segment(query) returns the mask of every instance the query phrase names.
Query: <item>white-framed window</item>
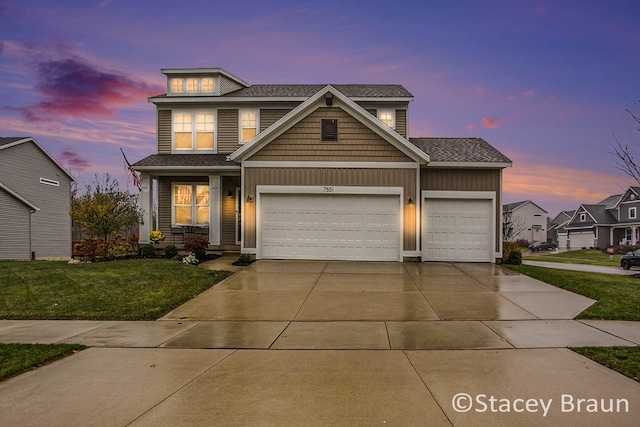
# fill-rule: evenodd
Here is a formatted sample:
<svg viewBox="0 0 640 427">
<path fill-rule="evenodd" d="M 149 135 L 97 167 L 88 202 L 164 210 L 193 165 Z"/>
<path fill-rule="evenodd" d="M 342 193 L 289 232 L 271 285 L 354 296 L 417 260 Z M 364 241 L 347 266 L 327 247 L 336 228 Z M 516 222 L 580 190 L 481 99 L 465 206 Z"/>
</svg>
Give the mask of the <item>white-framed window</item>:
<svg viewBox="0 0 640 427">
<path fill-rule="evenodd" d="M 210 219 L 210 189 L 208 184 L 200 183 L 174 183 L 172 186 L 172 224 L 177 225 L 197 225 L 204 226 L 209 225 Z"/>
<path fill-rule="evenodd" d="M 201 91 L 206 93 L 210 93 L 215 91 L 215 82 L 214 78 L 202 78 L 201 81 Z"/>
<path fill-rule="evenodd" d="M 176 93 L 183 93 L 185 90 L 185 80 L 182 78 L 175 78 L 171 79 L 171 92 Z"/>
<path fill-rule="evenodd" d="M 630 207 L 628 212 L 629 216 L 629 219 L 636 219 L 637 217 L 637 208 L 635 207 Z"/>
<path fill-rule="evenodd" d="M 247 142 L 256 137 L 258 133 L 259 117 L 258 110 L 246 110 L 244 109 L 239 111 L 239 141 L 241 144 Z"/>
<path fill-rule="evenodd" d="M 173 146 L 176 151 L 214 151 L 216 146 L 216 116 L 215 111 L 195 111 L 191 112 L 179 111 L 174 111 L 173 116 Z"/>
<path fill-rule="evenodd" d="M 579 218 L 580 222 L 586 222 L 586 213 L 581 213 Z"/>
<path fill-rule="evenodd" d="M 381 109 L 377 111 L 377 113 L 378 119 L 388 126 L 393 129 L 395 129 L 395 110 L 389 109 Z"/>
<path fill-rule="evenodd" d="M 196 93 L 200 91 L 200 79 L 196 78 L 188 78 L 187 81 L 187 92 L 192 93 Z"/>
</svg>

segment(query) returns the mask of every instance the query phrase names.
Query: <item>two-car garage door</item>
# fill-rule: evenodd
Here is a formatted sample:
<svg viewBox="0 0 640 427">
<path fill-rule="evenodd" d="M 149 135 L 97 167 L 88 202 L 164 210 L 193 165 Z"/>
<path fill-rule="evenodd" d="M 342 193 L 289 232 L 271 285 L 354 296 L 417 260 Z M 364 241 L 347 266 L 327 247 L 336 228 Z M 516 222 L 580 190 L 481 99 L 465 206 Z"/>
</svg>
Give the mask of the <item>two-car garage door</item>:
<svg viewBox="0 0 640 427">
<path fill-rule="evenodd" d="M 400 200 L 400 194 L 385 194 L 265 193 L 261 195 L 258 210 L 258 253 L 261 258 L 270 259 L 293 259 L 402 261 L 401 232 L 402 222 Z"/>
</svg>

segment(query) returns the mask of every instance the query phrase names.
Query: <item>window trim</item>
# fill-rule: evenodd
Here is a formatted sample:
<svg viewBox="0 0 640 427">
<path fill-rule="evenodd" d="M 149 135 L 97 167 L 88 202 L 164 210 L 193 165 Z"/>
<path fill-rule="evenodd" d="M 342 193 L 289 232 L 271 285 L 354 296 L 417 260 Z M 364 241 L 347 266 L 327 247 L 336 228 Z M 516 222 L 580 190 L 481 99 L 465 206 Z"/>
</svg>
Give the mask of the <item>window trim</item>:
<svg viewBox="0 0 640 427">
<path fill-rule="evenodd" d="M 580 212 L 579 217 L 580 222 L 586 222 L 586 213 L 581 213 Z"/>
<path fill-rule="evenodd" d="M 628 211 L 628 218 L 631 219 L 637 219 L 637 208 L 635 207 L 630 207 Z M 633 216 L 632 214 L 633 212 Z"/>
<path fill-rule="evenodd" d="M 254 113 L 256 116 L 255 120 L 256 122 L 255 127 L 256 133 L 256 137 L 260 132 L 260 110 L 256 108 L 244 108 L 238 110 L 238 141 L 240 145 L 244 145 L 251 140 L 243 141 L 242 136 L 242 132 L 245 127 L 243 125 L 243 119 L 242 117 L 243 113 Z M 247 126 L 246 128 L 252 128 Z"/>
<path fill-rule="evenodd" d="M 396 110 L 394 109 L 388 108 L 384 108 L 382 109 L 378 109 L 377 112 L 377 117 L 382 123 L 395 130 L 396 126 Z M 391 116 L 392 125 L 389 125 L 383 121 L 381 117 L 382 117 L 383 114 L 390 114 Z"/>
<path fill-rule="evenodd" d="M 217 109 L 173 109 L 171 115 L 171 146 L 172 154 L 187 153 L 201 153 L 216 154 L 218 147 L 218 118 Z M 213 148 L 199 149 L 197 147 L 197 114 L 213 114 Z M 176 123 L 175 119 L 177 114 L 191 115 L 191 148 L 176 148 Z"/>
<path fill-rule="evenodd" d="M 211 200 L 212 190 L 211 185 L 207 182 L 171 182 L 171 193 L 170 197 L 171 203 L 171 227 L 191 226 L 211 227 L 211 213 L 212 205 Z M 192 211 L 192 224 L 178 223 L 176 221 L 175 186 L 187 186 L 191 187 L 192 195 L 192 201 L 191 205 Z M 197 186 L 206 186 L 209 191 L 209 214 L 208 223 L 197 223 Z"/>
<path fill-rule="evenodd" d="M 182 76 L 180 77 L 171 77 L 167 79 L 167 95 L 173 95 L 190 96 L 207 94 L 206 95 L 218 95 L 219 79 L 217 76 Z M 204 90 L 203 80 L 212 79 L 213 90 Z M 193 81 L 195 80 L 197 84 L 197 90 L 189 90 L 189 81 Z M 177 82 L 181 80 L 182 91 L 174 90 L 174 82 Z"/>
</svg>

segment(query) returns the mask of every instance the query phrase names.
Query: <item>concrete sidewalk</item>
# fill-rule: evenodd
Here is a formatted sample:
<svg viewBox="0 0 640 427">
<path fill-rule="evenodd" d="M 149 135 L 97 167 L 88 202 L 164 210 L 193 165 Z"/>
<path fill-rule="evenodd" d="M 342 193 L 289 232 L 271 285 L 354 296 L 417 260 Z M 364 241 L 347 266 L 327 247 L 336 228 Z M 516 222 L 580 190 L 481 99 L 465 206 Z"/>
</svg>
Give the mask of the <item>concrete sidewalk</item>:
<svg viewBox="0 0 640 427">
<path fill-rule="evenodd" d="M 640 270 L 625 270 L 620 267 L 574 264 L 538 261 L 531 261 L 523 258 L 523 264 L 528 265 L 556 269 L 575 271 L 621 275 L 628 275 L 628 276 L 640 274 Z"/>
<path fill-rule="evenodd" d="M 70 426 L 319 425 L 441 425 L 445 426 L 508 425 L 636 425 L 640 415 L 640 384 L 565 348 L 569 346 L 639 346 L 640 326 L 635 322 L 577 321 L 572 318 L 595 302 L 494 265 L 476 264 L 285 262 L 261 261 L 240 271 L 156 322 L 66 321 L 0 321 L 0 342 L 74 342 L 93 347 L 75 355 L 0 383 L 0 425 Z M 221 268 L 223 260 L 209 268 Z"/>
</svg>

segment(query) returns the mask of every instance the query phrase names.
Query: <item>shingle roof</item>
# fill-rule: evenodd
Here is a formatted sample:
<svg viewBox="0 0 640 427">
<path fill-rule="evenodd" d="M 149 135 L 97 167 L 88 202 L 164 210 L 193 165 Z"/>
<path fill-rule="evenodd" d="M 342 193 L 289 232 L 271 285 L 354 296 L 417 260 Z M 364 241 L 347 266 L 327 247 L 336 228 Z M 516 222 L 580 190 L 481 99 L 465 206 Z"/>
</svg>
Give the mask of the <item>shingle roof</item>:
<svg viewBox="0 0 640 427">
<path fill-rule="evenodd" d="M 147 157 L 133 164 L 133 168 L 140 167 L 208 167 L 237 166 L 236 164 L 227 160 L 227 154 L 155 154 Z"/>
<path fill-rule="evenodd" d="M 621 194 L 617 194 L 619 195 L 614 195 L 610 196 L 603 200 L 596 204 L 600 205 L 604 205 L 607 209 L 613 209 L 618 204 L 620 200 L 623 195 Z"/>
<path fill-rule="evenodd" d="M 409 141 L 426 153 L 430 156 L 431 162 L 443 162 L 496 163 L 511 163 L 511 160 L 481 138 L 409 138 Z"/>
<path fill-rule="evenodd" d="M 529 202 L 528 200 L 526 201 L 524 201 L 507 204 L 503 205 L 503 212 L 510 212 L 523 205 Z"/>
<path fill-rule="evenodd" d="M 589 214 L 595 219 L 597 224 L 613 224 L 618 222 L 616 218 L 608 211 L 604 205 L 598 205 L 582 205 Z"/>
<path fill-rule="evenodd" d="M 222 99 L 239 97 L 246 98 L 307 98 L 312 96 L 328 85 L 326 84 L 257 84 L 218 96 Z M 413 98 L 413 95 L 405 88 L 401 85 L 393 84 L 332 84 L 333 87 L 345 95 L 350 98 Z M 167 98 L 167 94 L 163 94 L 149 98 Z"/>
</svg>

